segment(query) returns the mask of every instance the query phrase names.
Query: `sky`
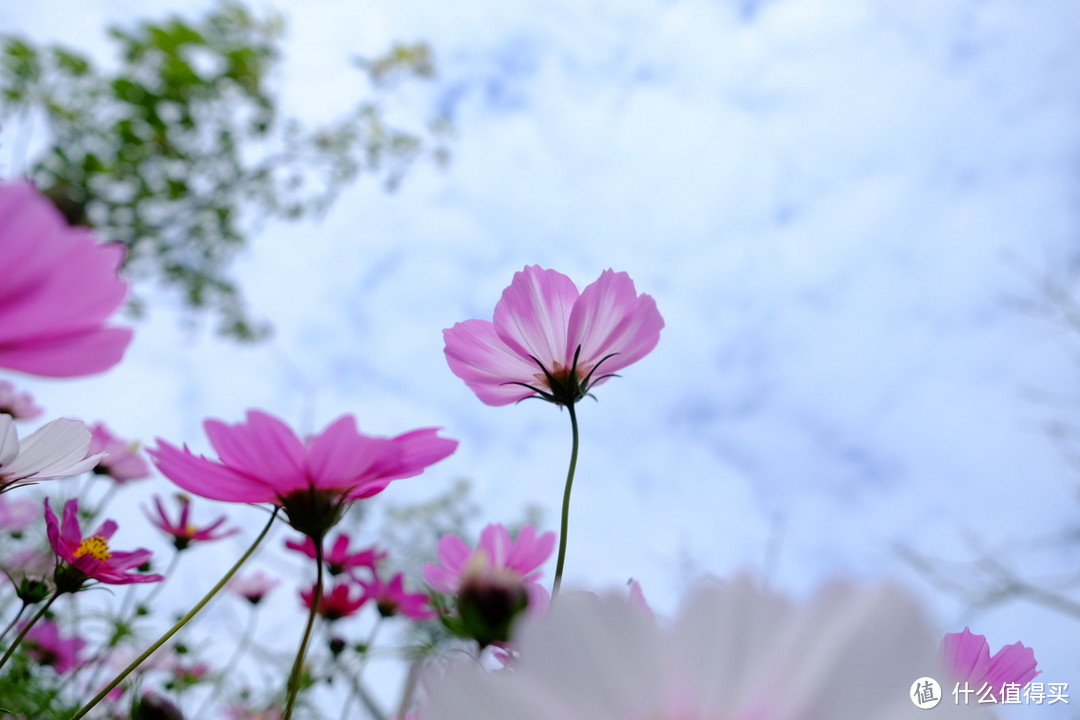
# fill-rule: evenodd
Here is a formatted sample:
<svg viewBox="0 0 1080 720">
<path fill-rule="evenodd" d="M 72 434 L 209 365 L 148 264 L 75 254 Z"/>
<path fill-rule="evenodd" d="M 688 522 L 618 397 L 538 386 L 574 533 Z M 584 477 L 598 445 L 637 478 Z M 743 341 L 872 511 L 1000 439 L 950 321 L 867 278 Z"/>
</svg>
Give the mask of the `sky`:
<svg viewBox="0 0 1080 720">
<path fill-rule="evenodd" d="M 117 431 L 150 442 L 157 436 L 207 451 L 202 419 L 240 420 L 247 408 L 263 408 L 310 432 L 349 411 L 366 431 L 385 434 L 434 425 L 462 442 L 458 453 L 423 476 L 393 484 L 384 499 L 416 503 L 439 495 L 457 478 L 469 478 L 484 522 L 517 521 L 528 504 L 540 507 L 544 528 L 555 530 L 569 447 L 567 414 L 540 402 L 494 409 L 482 404 L 444 364 L 441 330 L 467 318 L 487 318 L 513 273 L 530 264 L 557 269 L 584 287 L 608 267 L 628 272 L 655 301 L 666 322 L 657 350 L 602 387 L 580 409 L 582 447 L 572 509 L 566 583 L 607 588 L 637 577 L 656 608 L 671 612 L 693 577 L 751 569 L 785 592 L 804 597 L 831 577 L 892 578 L 922 596 L 942 628 L 986 633 L 992 648 L 1019 640 L 1036 649 L 1045 681 L 1080 685 L 1079 621 L 1019 600 L 981 609 L 937 589 L 901 559 L 905 545 L 940 568 L 966 575 L 985 557 L 1046 585 L 1075 578 L 1077 475 L 1046 433 L 1050 422 L 1071 422 L 1076 412 L 1076 338 L 1044 302 L 1046 282 L 1070 287 L 1077 269 L 1080 126 L 1080 10 L 1068 1 L 733 0 L 359 1 L 275 5 L 289 20 L 281 87 L 287 112 L 316 123 L 348 108 L 362 86 L 347 58 L 382 51 L 394 40 L 429 42 L 439 73 L 432 86 L 404 91 L 389 108 L 405 118 L 447 111 L 456 130 L 447 167 L 418 166 L 392 195 L 370 178 L 349 189 L 321 222 L 268 225 L 235 266 L 253 311 L 276 326 L 273 340 L 245 349 L 183 325 L 174 299 L 159 295 L 122 365 L 104 376 L 69 382 L 22 380 L 52 413 L 107 420 Z M 0 27 L 108 55 L 103 25 L 205 4 L 156 1 L 93 4 L 62 1 L 0 6 Z M 1002 717 L 1069 718 L 1070 708 L 1017 708 Z"/>
</svg>

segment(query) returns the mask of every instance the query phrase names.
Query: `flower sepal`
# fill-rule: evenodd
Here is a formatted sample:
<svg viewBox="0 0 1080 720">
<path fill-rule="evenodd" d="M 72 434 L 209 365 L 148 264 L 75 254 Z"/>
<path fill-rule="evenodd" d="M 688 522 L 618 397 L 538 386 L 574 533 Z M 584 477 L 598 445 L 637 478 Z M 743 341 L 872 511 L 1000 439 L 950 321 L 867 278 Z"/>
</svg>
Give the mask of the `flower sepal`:
<svg viewBox="0 0 1080 720">
<path fill-rule="evenodd" d="M 339 491 L 310 487 L 290 493 L 279 501 L 287 515 L 289 523 L 294 529 L 308 537 L 321 546 L 326 535 L 343 517 L 348 503 Z"/>
<path fill-rule="evenodd" d="M 529 597 L 523 585 L 513 577 L 501 583 L 496 576 L 485 581 L 470 582 L 463 586 L 456 599 L 457 619 L 463 636 L 475 640 L 482 649 L 492 644 L 508 642 L 514 623 L 529 605 Z"/>
<path fill-rule="evenodd" d="M 586 396 L 596 398 L 590 392 L 590 388 L 601 381 L 618 376 L 614 373 L 595 374 L 602 364 L 619 353 L 610 353 L 602 358 L 582 377 L 578 365 L 582 347 L 578 345 L 575 350 L 573 361 L 569 368 L 563 368 L 557 361 L 550 370 L 535 356 L 529 355 L 540 369 L 546 382 L 548 391 L 529 383 L 511 381 L 502 384 L 507 385 L 518 385 L 536 393 L 517 401 L 537 398 L 558 405 L 567 406 L 575 404 Z M 537 381 L 541 380 L 538 374 Z"/>
<path fill-rule="evenodd" d="M 20 601 L 26 605 L 31 605 L 39 603 L 45 600 L 52 593 L 52 589 L 46 581 L 42 579 L 27 577 L 23 577 L 16 585 L 16 594 Z"/>
</svg>

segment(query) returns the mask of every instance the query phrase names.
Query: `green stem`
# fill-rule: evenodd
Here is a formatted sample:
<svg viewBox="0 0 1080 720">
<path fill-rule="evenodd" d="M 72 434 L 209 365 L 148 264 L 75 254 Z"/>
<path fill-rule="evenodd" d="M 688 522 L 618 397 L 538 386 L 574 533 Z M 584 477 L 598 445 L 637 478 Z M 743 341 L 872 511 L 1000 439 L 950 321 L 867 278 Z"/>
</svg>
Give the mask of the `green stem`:
<svg viewBox="0 0 1080 720">
<path fill-rule="evenodd" d="M 566 406 L 568 410 L 571 423 L 572 435 L 572 448 L 563 498 L 561 518 L 561 528 L 556 568 L 552 592 L 552 602 L 556 599 L 560 590 L 564 566 L 567 541 L 570 501 L 572 486 L 576 469 L 579 446 L 579 433 L 576 415 L 575 406 L 571 404 Z"/>
<path fill-rule="evenodd" d="M 56 599 L 60 596 L 60 592 L 55 592 L 31 618 L 24 626 L 0 660 L 0 669 L 5 664 L 14 652 L 30 629 L 37 623 Z"/>
<path fill-rule="evenodd" d="M 285 713 L 282 720 L 290 720 L 295 704 L 299 689 L 304 660 L 319 606 L 321 603 L 323 579 L 323 538 L 312 538 L 315 547 L 317 570 L 317 576 L 306 626 L 290 675 L 288 683 L 288 692 Z"/>
<path fill-rule="evenodd" d="M 270 530 L 281 508 L 276 506 L 268 522 L 249 548 L 208 593 L 168 631 L 123 670 L 93 698 L 68 720 L 78 720 L 83 717 L 92 709 L 114 688 L 194 617 L 225 585 L 248 559 Z"/>
<path fill-rule="evenodd" d="M 0 634 L 0 641 L 2 641 L 17 623 L 18 619 L 22 616 L 23 612 L 27 609 L 28 605 L 25 601 L 21 601 L 21 606 L 17 613 L 10 622 Z"/>
</svg>

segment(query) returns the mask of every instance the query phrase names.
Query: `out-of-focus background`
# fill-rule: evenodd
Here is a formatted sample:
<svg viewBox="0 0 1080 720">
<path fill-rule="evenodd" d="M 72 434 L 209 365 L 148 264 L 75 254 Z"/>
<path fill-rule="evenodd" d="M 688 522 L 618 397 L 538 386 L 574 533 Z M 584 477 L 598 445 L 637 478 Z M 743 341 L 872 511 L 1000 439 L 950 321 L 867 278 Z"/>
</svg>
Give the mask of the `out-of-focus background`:
<svg viewBox="0 0 1080 720">
<path fill-rule="evenodd" d="M 422 503 L 467 477 L 480 512 L 473 524 L 519 520 L 534 505 L 545 529 L 555 530 L 569 444 L 567 415 L 541 402 L 487 408 L 449 371 L 442 356 L 442 329 L 467 318 L 487 318 L 514 272 L 531 263 L 560 270 L 583 287 L 607 267 L 628 271 L 667 321 L 657 349 L 579 406 L 583 440 L 572 512 L 566 583 L 597 589 L 638 579 L 654 608 L 669 613 L 695 576 L 753 570 L 784 591 L 803 597 L 831 577 L 893 578 L 923 596 L 943 629 L 987 634 L 992 649 L 1019 640 L 1036 649 L 1044 682 L 1068 682 L 1077 695 L 1070 706 L 1013 708 L 1004 717 L 1070 718 L 1080 703 L 1080 620 L 1076 606 L 1055 609 L 1016 581 L 1068 595 L 1078 576 L 1078 472 L 1065 452 L 1080 406 L 1079 334 L 1067 316 L 1080 246 L 1080 11 L 1073 2 L 1009 0 L 547 0 L 543 2 L 314 0 L 254 4 L 255 14 L 279 12 L 285 20 L 282 63 L 275 73 L 283 112 L 313 126 L 347 112 L 372 89 L 351 58 L 379 56 L 396 42 L 427 43 L 435 77 L 391 88 L 379 108 L 394 122 L 445 121 L 448 161 L 411 164 L 392 193 L 376 172 L 348 185 L 321 219 L 262 222 L 230 269 L 253 317 L 273 323 L 269 338 L 247 345 L 216 335 L 213 316 L 186 311 L 175 292 L 138 285 L 147 309 L 124 363 L 101 377 L 64 382 L 17 378 L 54 415 L 106 420 L 119 433 L 151 443 L 156 436 L 207 451 L 202 419 L 240 420 L 247 408 L 263 408 L 310 432 L 349 411 L 366 431 L 387 435 L 434 424 L 462 442 L 457 454 L 416 479 L 397 482 L 375 502 Z M 104 27 L 209 10 L 211 3 L 153 0 L 94 3 L 59 1 L 0 5 L 0 31 L 81 49 L 106 68 L 117 62 Z M 24 117 L 0 130 L 0 175 L 21 175 L 48 138 L 43 124 Z M 231 548 L 184 572 L 213 574 L 229 564 Z M 282 633 L 300 635 L 300 611 L 281 620 Z M 115 511 L 140 517 L 137 497 Z"/>
</svg>

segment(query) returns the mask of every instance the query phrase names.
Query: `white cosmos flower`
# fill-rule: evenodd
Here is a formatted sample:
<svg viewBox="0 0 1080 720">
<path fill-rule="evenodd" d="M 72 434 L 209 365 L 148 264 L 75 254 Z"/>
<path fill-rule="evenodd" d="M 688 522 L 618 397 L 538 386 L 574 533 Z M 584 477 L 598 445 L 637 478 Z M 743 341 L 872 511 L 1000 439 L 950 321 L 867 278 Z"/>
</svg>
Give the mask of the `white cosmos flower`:
<svg viewBox="0 0 1080 720">
<path fill-rule="evenodd" d="M 105 453 L 87 456 L 91 438 L 91 433 L 82 422 L 65 418 L 51 421 L 21 440 L 17 436 L 14 419 L 8 415 L 0 414 L 0 493 L 21 485 L 29 484 L 41 480 L 74 476 L 93 468 Z"/>
<path fill-rule="evenodd" d="M 916 720 L 926 717 L 909 696 L 916 678 L 941 676 L 937 648 L 941 636 L 932 633 L 918 604 L 901 589 L 890 585 L 863 587 L 840 583 L 829 586 L 805 607 L 794 607 L 785 600 L 760 589 L 751 579 L 741 578 L 728 584 L 699 588 L 684 603 L 676 620 L 667 623 L 655 620 L 641 607 L 623 599 L 564 594 L 546 616 L 525 621 L 518 636 L 519 661 L 507 670 L 488 672 L 474 662 L 456 666 L 429 683 L 429 705 L 423 713 L 424 720 L 766 720 Z M 943 698 L 934 711 L 934 719 L 991 717 L 983 708 L 955 704 L 950 689 L 942 685 Z"/>
</svg>

